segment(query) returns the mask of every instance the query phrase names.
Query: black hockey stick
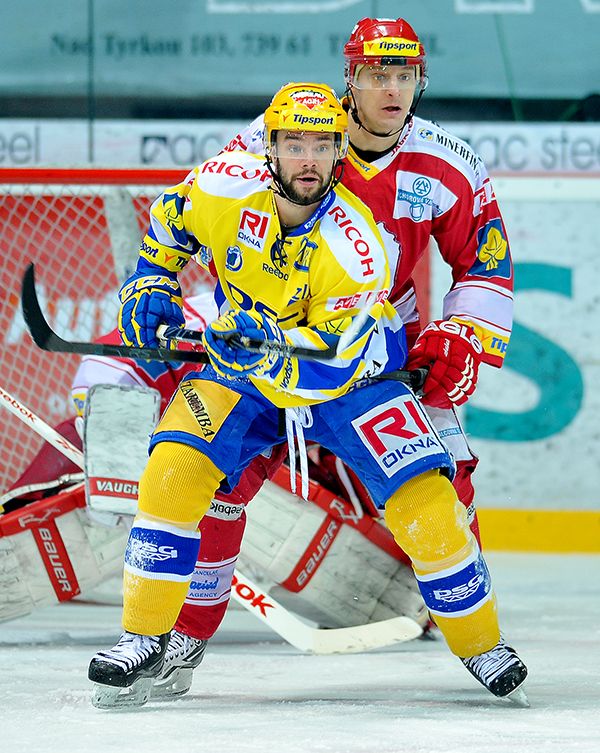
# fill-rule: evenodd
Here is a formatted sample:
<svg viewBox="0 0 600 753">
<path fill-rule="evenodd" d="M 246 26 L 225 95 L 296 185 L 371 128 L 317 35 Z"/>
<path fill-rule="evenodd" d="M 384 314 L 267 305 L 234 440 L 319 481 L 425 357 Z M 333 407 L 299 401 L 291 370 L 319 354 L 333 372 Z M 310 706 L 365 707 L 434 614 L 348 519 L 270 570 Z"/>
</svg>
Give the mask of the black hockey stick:
<svg viewBox="0 0 600 753">
<path fill-rule="evenodd" d="M 35 285 L 34 264 L 28 266 L 22 281 L 21 301 L 23 316 L 33 340 L 38 347 L 44 350 L 52 352 L 73 353 L 81 355 L 95 355 L 137 359 L 142 360 L 173 361 L 203 363 L 209 363 L 208 355 L 204 352 L 171 350 L 167 348 L 153 348 L 139 347 L 115 344 L 107 344 L 87 342 L 74 342 L 65 340 L 53 331 L 46 320 L 39 303 Z"/>
<path fill-rule="evenodd" d="M 51 329 L 41 309 L 35 285 L 34 263 L 31 263 L 27 268 L 22 281 L 21 300 L 23 315 L 33 340 L 38 347 L 49 352 L 73 353 L 81 355 L 92 355 L 172 362 L 209 363 L 209 357 L 205 352 L 172 350 L 167 348 L 151 348 L 114 344 L 66 341 Z M 326 354 L 323 360 L 327 360 L 335 356 L 335 347 L 322 351 L 291 346 L 272 341 L 258 341 L 247 338 L 239 338 L 235 335 L 228 335 L 228 339 L 236 346 L 244 348 L 252 352 L 267 353 L 276 353 L 284 357 L 295 357 L 303 359 L 320 360 L 319 354 Z M 400 370 L 384 374 L 377 378 L 391 379 L 408 384 L 416 393 L 420 390 L 427 374 L 427 369 L 419 369 L 412 371 Z M 176 341 L 193 342 L 199 345 L 202 341 L 202 333 L 192 330 L 161 325 L 157 332 L 160 338 Z M 327 355 L 332 348 L 334 352 L 333 356 Z"/>
<path fill-rule="evenodd" d="M 304 360 L 330 360 L 329 352 L 335 348 L 330 348 L 325 351 L 320 351 L 282 344 L 276 341 L 263 341 L 245 337 L 239 337 L 233 333 L 223 337 L 233 345 L 255 353 L 274 354 L 284 357 L 298 357 Z M 390 379 L 408 384 L 418 394 L 422 388 L 429 370 L 425 367 L 412 370 L 399 370 L 385 373 L 375 378 L 380 379 Z M 160 325 L 157 330 L 158 336 L 163 339 L 184 342 L 202 343 L 202 332 L 181 327 Z M 319 359 L 321 353 L 327 354 Z"/>
</svg>

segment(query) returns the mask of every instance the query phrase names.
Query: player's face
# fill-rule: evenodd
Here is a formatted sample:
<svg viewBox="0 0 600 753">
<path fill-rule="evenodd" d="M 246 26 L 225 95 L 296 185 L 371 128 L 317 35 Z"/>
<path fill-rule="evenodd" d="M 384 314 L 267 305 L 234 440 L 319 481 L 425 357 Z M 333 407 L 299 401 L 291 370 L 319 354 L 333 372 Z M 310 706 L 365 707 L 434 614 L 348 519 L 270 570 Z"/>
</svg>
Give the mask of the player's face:
<svg viewBox="0 0 600 753">
<path fill-rule="evenodd" d="M 394 66 L 361 66 L 351 82 L 351 86 L 361 122 L 372 132 L 379 134 L 385 134 L 394 132 L 401 128 L 408 113 L 414 98 L 417 84 L 417 75 L 419 70 L 417 66 Z"/>
<path fill-rule="evenodd" d="M 296 202 L 303 205 L 309 205 L 319 200 L 330 181 L 336 156 L 335 138 L 333 133 L 316 133 L 279 130 L 276 134 L 273 156 L 276 160 L 278 175 L 286 194 Z"/>
</svg>

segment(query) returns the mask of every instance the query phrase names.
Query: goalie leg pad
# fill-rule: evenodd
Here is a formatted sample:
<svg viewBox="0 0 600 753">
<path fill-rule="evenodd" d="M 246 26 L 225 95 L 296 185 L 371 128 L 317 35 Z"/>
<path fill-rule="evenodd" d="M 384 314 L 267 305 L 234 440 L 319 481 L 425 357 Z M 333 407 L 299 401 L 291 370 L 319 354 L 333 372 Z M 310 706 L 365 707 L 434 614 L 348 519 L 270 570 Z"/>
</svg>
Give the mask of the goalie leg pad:
<svg viewBox="0 0 600 753">
<path fill-rule="evenodd" d="M 123 521 L 112 527 L 100 525 L 90 518 L 86 510 L 83 484 L 73 489 L 34 503 L 0 517 L 0 621 L 25 615 L 37 608 L 65 601 L 101 583 L 104 579 L 121 572 L 123 555 L 129 527 Z"/>
<path fill-rule="evenodd" d="M 298 613 L 327 627 L 344 627 L 405 615 L 423 624 L 427 621 L 422 609 L 423 603 L 411 569 L 407 565 L 361 534 L 355 528 L 332 516 L 315 504 L 304 501 L 273 483 L 267 481 L 248 509 L 248 523 L 240 559 L 240 565 L 259 567 L 269 579 L 274 597 Z"/>
</svg>

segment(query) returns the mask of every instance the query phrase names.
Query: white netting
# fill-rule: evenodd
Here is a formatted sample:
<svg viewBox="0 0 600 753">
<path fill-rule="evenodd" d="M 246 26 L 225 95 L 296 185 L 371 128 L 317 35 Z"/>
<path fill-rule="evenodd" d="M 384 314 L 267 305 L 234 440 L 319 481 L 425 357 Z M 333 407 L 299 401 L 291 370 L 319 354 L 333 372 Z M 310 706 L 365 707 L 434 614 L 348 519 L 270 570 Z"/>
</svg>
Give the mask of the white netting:
<svg viewBox="0 0 600 753">
<path fill-rule="evenodd" d="M 36 282 L 43 308 L 52 327 L 65 339 L 89 341 L 113 329 L 116 324 L 118 282 L 135 263 L 139 241 L 147 226 L 147 211 L 151 201 L 165 188 L 186 176 L 178 171 L 42 170 L 0 170 L 0 245 L 3 262 L 0 272 L 3 292 L 0 313 L 0 355 L 2 366 L 0 385 L 53 426 L 74 413 L 70 398 L 70 384 L 78 363 L 78 356 L 42 352 L 33 344 L 24 324 L 20 310 L 20 285 L 25 268 L 32 260 L 36 266 Z M 8 411 L 1 411 L 2 439 L 0 443 L 0 495 L 16 479 L 42 444 L 42 440 Z M 197 264 L 190 264 L 181 276 L 183 291 L 189 294 L 208 284 Z"/>
</svg>

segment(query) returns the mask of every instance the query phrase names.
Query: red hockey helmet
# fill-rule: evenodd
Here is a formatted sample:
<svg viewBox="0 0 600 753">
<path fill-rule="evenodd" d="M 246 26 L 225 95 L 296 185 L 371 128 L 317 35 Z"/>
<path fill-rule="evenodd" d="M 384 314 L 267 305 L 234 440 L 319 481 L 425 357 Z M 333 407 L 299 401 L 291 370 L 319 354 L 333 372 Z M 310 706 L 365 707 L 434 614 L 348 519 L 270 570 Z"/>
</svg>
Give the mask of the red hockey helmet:
<svg viewBox="0 0 600 753">
<path fill-rule="evenodd" d="M 417 77 L 418 87 L 422 90 L 427 86 L 426 54 L 422 43 L 409 23 L 402 18 L 394 19 L 363 18 L 355 25 L 344 48 L 346 85 L 353 83 L 357 65 L 391 66 L 389 65 L 419 66 Z"/>
</svg>

